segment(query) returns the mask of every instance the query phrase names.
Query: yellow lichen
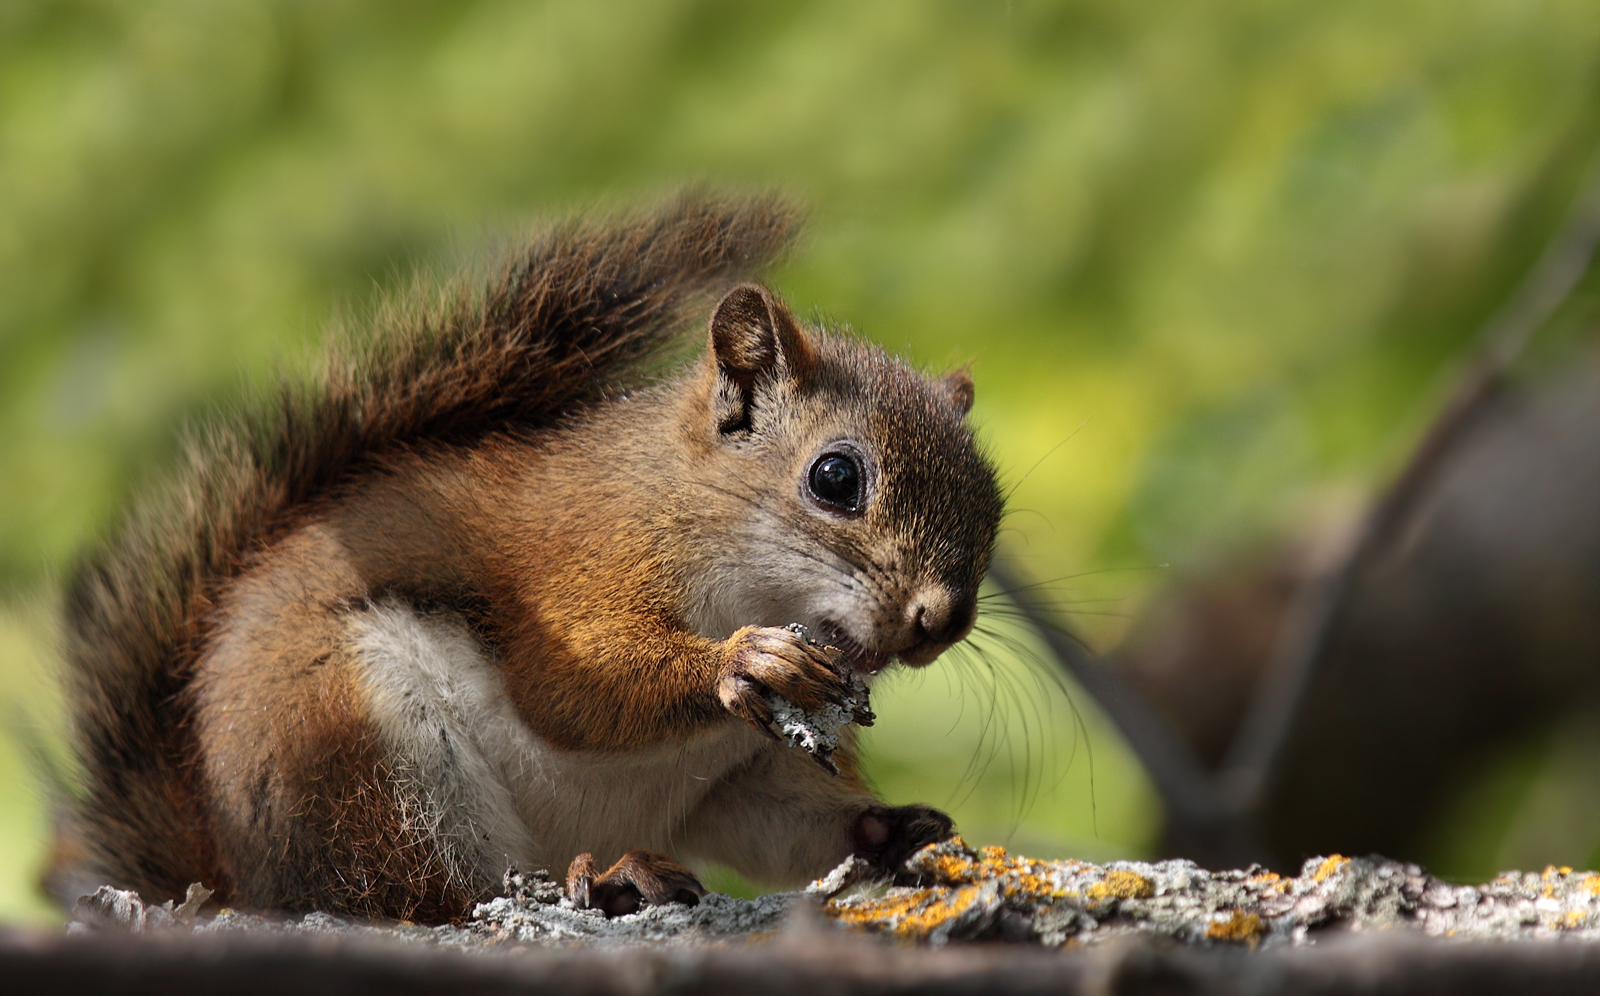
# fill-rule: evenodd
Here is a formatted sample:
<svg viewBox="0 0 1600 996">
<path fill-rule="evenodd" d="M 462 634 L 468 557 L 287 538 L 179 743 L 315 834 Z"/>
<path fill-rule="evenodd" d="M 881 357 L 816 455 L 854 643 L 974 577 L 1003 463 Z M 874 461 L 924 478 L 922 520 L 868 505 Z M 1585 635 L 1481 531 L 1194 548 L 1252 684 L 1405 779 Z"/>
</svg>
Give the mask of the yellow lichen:
<svg viewBox="0 0 1600 996">
<path fill-rule="evenodd" d="M 1349 863 L 1350 859 L 1338 854 L 1334 854 L 1327 857 L 1316 869 L 1312 876 L 1313 881 L 1320 883 Z"/>
<path fill-rule="evenodd" d="M 975 887 L 966 887 L 957 890 L 953 894 L 932 903 L 922 909 L 913 911 L 894 927 L 896 933 L 902 936 L 923 936 L 967 910 L 977 899 L 979 890 Z"/>
<path fill-rule="evenodd" d="M 988 846 L 974 852 L 957 839 L 932 846 L 912 859 L 915 866 L 929 881 L 929 885 L 942 887 L 974 885 L 993 882 L 1004 898 L 1036 902 L 1064 898 L 1070 894 L 1060 886 L 1060 875 L 1069 867 L 1090 867 L 1078 862 L 1038 862 L 1025 858 L 1010 856 L 1004 847 Z M 892 911 L 867 907 L 859 904 L 849 917 L 875 919 L 903 915 L 904 910 Z"/>
<path fill-rule="evenodd" d="M 1214 921 L 1207 926 L 1206 935 L 1211 940 L 1246 943 L 1253 947 L 1259 942 L 1260 937 L 1265 931 L 1265 925 L 1258 915 L 1235 908 L 1227 921 Z"/>
<path fill-rule="evenodd" d="M 1086 891 L 1088 898 L 1098 901 L 1111 898 L 1128 899 L 1137 899 L 1148 898 L 1154 895 L 1154 884 L 1148 879 L 1131 871 L 1121 870 L 1114 870 L 1106 873 L 1100 881 L 1090 885 Z"/>
<path fill-rule="evenodd" d="M 1009 896 L 1023 895 L 1031 897 L 1043 897 L 1058 898 L 1065 895 L 1065 891 L 1057 887 L 1051 879 L 1032 870 L 1025 865 L 1007 875 L 1002 882 L 1002 890 Z"/>
<path fill-rule="evenodd" d="M 879 899 L 866 901 L 856 900 L 847 905 L 829 902 L 829 910 L 838 921 L 849 926 L 891 931 L 901 937 L 921 937 L 964 912 L 977 900 L 980 889 L 974 885 L 952 891 L 943 889 L 917 889 L 897 890 Z"/>
<path fill-rule="evenodd" d="M 958 884 L 967 882 L 975 878 L 979 868 L 977 864 L 957 855 L 940 855 L 932 859 L 933 870 L 940 879 L 948 883 Z"/>
<path fill-rule="evenodd" d="M 1276 873 L 1268 871 L 1252 877 L 1250 881 L 1259 884 L 1266 889 L 1278 892 L 1282 892 L 1288 889 L 1291 883 Z"/>
<path fill-rule="evenodd" d="M 842 922 L 851 925 L 875 924 L 889 917 L 902 914 L 912 909 L 936 893 L 932 888 L 911 890 L 898 890 L 893 894 L 870 900 L 856 899 L 846 905 L 836 900 L 830 900 L 826 905 L 830 912 Z"/>
<path fill-rule="evenodd" d="M 1575 929 L 1579 927 L 1584 923 L 1586 916 L 1584 910 L 1569 910 L 1564 916 L 1562 926 L 1566 929 Z"/>
</svg>

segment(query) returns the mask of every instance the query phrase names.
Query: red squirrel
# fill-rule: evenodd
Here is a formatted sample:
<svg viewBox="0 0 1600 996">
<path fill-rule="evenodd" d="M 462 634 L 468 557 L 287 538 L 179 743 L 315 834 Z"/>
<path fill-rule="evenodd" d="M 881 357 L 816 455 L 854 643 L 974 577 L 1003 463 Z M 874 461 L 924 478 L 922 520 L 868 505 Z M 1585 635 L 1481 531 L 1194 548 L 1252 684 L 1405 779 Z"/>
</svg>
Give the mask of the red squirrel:
<svg viewBox="0 0 1600 996">
<path fill-rule="evenodd" d="M 388 308 L 365 337 L 336 346 L 317 384 L 285 387 L 272 405 L 203 427 L 174 481 L 142 499 L 71 577 L 64 614 L 66 685 L 84 787 L 58 839 L 57 882 L 116 884 L 159 902 L 200 881 L 226 905 L 441 923 L 495 894 L 507 866 L 569 868 L 569 895 L 612 914 L 704 893 L 685 862 L 720 862 L 761 883 L 793 884 L 819 875 L 852 853 L 886 869 L 953 828 L 947 815 L 926 806 L 885 806 L 863 784 L 848 735 L 828 770 L 772 735 L 772 694 L 808 709 L 844 701 L 852 675 L 927 664 L 970 631 L 1002 509 L 994 472 L 966 422 L 974 391 L 965 371 L 931 379 L 853 335 L 802 326 L 773 291 L 750 281 L 791 239 L 795 214 L 776 198 L 734 200 L 687 195 L 650 214 L 562 224 L 512 256 L 484 287 L 459 286 L 432 304 Z M 708 307 L 703 355 L 670 366 Z"/>
</svg>

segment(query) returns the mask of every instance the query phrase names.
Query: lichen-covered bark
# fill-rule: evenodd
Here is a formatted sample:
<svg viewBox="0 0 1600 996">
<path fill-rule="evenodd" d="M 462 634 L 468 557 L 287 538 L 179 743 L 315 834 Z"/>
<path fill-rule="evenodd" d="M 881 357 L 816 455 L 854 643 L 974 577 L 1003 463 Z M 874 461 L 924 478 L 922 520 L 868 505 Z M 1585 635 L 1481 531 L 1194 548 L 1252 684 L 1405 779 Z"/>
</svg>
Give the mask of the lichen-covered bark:
<svg viewBox="0 0 1600 996">
<path fill-rule="evenodd" d="M 1007 854 L 1001 847 L 972 850 L 957 838 L 922 850 L 909 861 L 900 887 L 828 901 L 826 908 L 838 921 L 862 930 L 936 943 L 968 938 L 1029 940 L 1049 946 L 1079 945 L 1131 934 L 1155 935 L 1196 945 L 1239 944 L 1250 946 L 1305 943 L 1332 929 L 1366 932 L 1407 927 L 1428 935 L 1461 939 L 1600 938 L 1600 875 L 1552 867 L 1540 873 L 1509 873 L 1481 886 L 1456 886 L 1434 878 L 1416 866 L 1379 858 L 1349 858 L 1338 855 L 1307 860 L 1299 876 L 1285 877 L 1260 868 L 1209 872 L 1188 861 L 1089 863 L 1069 860 L 1036 861 Z"/>
<path fill-rule="evenodd" d="M 1600 939 L 1600 874 L 1551 867 L 1540 873 L 1509 873 L 1481 886 L 1458 886 L 1440 881 L 1415 866 L 1380 858 L 1314 857 L 1292 878 L 1257 868 L 1210 872 L 1188 861 L 1091 863 L 1069 860 L 1039 861 L 1008 854 L 1003 848 L 972 849 L 956 838 L 918 851 L 890 884 L 863 878 L 868 866 L 851 860 L 806 891 L 744 900 L 711 893 L 697 907 L 667 905 L 612 919 L 572 907 L 543 873 L 507 876 L 507 895 L 477 907 L 471 919 L 456 926 L 362 925 L 316 913 L 298 920 L 276 920 L 225 910 L 210 917 L 146 906 L 131 894 L 107 888 L 79 902 L 77 931 L 112 927 L 203 934 L 337 934 L 473 949 L 533 946 L 701 945 L 770 938 L 796 918 L 856 933 L 940 946 L 966 940 L 1003 940 L 1053 948 L 1079 948 L 1116 938 L 1153 937 L 1197 947 L 1261 948 L 1307 945 L 1335 933 L 1395 932 L 1467 940 Z"/>
</svg>

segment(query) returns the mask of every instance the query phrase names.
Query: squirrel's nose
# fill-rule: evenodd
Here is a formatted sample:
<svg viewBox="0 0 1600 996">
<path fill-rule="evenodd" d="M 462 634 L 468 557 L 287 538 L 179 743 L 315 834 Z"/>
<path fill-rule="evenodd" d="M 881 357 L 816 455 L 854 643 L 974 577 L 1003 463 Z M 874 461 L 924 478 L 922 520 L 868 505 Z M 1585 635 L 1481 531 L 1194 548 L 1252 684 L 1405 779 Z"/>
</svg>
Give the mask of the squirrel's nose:
<svg viewBox="0 0 1600 996">
<path fill-rule="evenodd" d="M 926 585 L 917 592 L 907 607 L 907 613 L 913 623 L 916 637 L 920 643 L 947 645 L 959 640 L 970 628 L 976 616 L 975 598 L 961 598 L 943 584 Z"/>
</svg>

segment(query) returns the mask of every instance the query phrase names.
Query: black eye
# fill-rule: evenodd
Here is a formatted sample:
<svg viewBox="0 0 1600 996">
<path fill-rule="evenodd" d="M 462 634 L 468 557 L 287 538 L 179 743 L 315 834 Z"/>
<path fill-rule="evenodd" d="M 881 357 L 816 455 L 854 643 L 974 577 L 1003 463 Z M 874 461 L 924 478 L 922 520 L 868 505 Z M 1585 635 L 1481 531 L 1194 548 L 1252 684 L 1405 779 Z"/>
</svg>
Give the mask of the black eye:
<svg viewBox="0 0 1600 996">
<path fill-rule="evenodd" d="M 808 482 L 811 493 L 820 502 L 843 510 L 854 511 L 860 507 L 862 496 L 862 472 L 856 460 L 849 455 L 830 453 L 822 456 L 811 467 Z"/>
</svg>

